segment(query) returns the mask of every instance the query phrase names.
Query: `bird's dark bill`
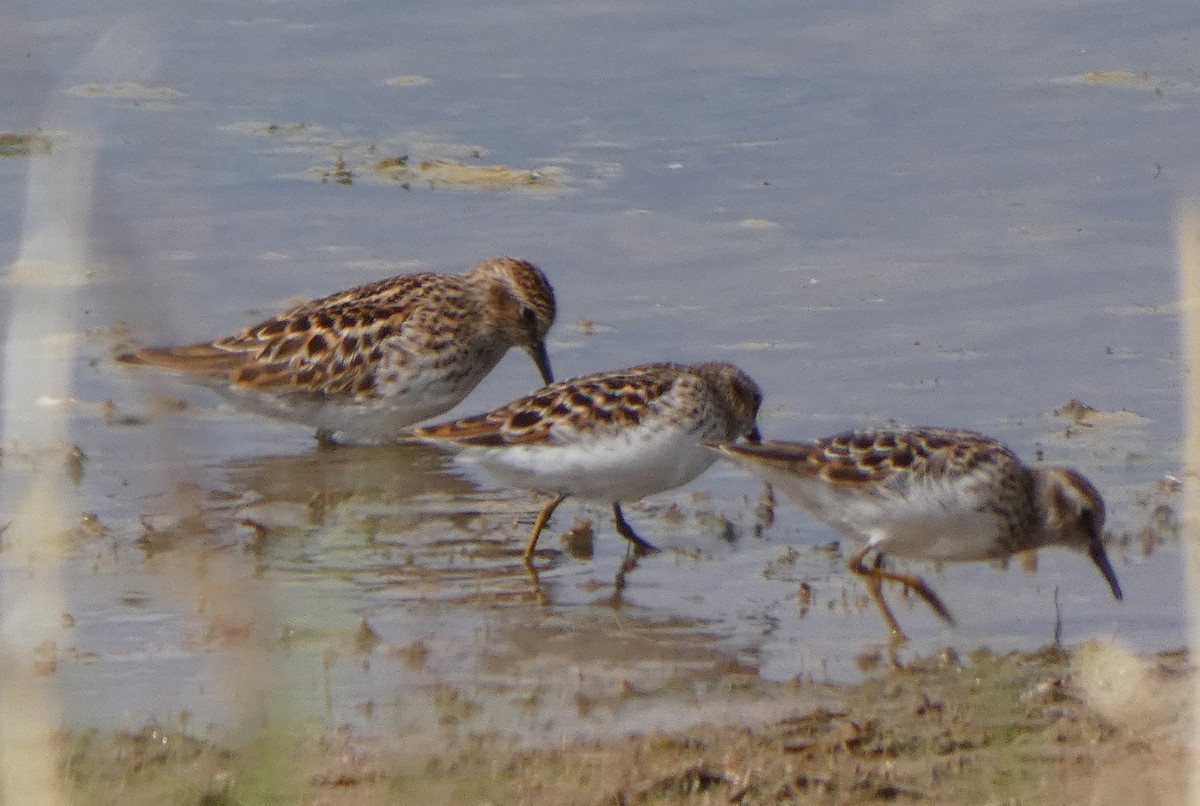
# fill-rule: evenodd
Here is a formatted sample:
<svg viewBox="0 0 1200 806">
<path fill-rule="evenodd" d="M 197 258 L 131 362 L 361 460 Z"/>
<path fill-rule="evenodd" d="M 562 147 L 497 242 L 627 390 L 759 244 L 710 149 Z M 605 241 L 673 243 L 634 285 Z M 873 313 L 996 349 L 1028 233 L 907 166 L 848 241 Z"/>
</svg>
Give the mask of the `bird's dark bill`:
<svg viewBox="0 0 1200 806">
<path fill-rule="evenodd" d="M 1100 571 L 1110 586 L 1114 599 L 1122 600 L 1122 593 L 1116 576 L 1103 545 L 1097 541 L 1088 549 L 1088 555 Z"/>
<path fill-rule="evenodd" d="M 550 385 L 553 381 L 553 377 L 546 347 L 544 342 L 540 342 L 539 344 L 529 350 L 531 356 L 538 370 L 541 375 L 545 385 Z"/>
</svg>

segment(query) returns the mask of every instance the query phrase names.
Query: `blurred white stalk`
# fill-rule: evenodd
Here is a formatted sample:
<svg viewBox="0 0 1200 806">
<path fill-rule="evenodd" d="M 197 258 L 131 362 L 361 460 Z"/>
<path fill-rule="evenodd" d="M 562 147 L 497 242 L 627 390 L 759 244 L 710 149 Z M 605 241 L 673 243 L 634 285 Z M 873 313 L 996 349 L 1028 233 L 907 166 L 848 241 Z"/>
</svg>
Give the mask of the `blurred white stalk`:
<svg viewBox="0 0 1200 806">
<path fill-rule="evenodd" d="M 9 268 L 7 279 L 10 319 L 3 347 L 3 461 L 0 472 L 9 522 L 0 556 L 0 767 L 0 802 L 8 804 L 65 804 L 60 764 L 62 720 L 53 671 L 65 611 L 61 561 L 73 513 L 74 488 L 69 477 L 69 420 L 79 292 L 88 272 L 87 236 L 96 149 L 90 136 L 54 134 L 51 155 L 31 158 L 20 259 Z"/>
<path fill-rule="evenodd" d="M 55 95 L 48 103 L 44 127 L 52 142 L 49 155 L 31 157 L 19 259 L 6 272 L 9 318 L 3 349 L 0 497 L 8 524 L 0 542 L 0 803 L 55 806 L 69 801 L 61 762 L 63 717 L 57 690 L 56 663 L 68 609 L 63 574 L 70 531 L 81 515 L 72 467 L 77 461 L 68 437 L 73 398 L 72 368 L 78 344 L 80 296 L 93 277 L 88 235 L 95 195 L 96 136 L 71 113 L 71 101 Z M 143 44 L 139 24 L 112 26 L 82 58 L 75 72 L 84 76 L 136 78 L 147 74 L 153 55 Z"/>
<path fill-rule="evenodd" d="M 1188 590 L 1189 644 L 1193 661 L 1200 656 L 1200 545 L 1197 541 L 1200 537 L 1200 203 L 1193 202 L 1182 207 L 1177 219 L 1177 231 L 1183 352 L 1183 374 L 1185 385 L 1184 518 L 1183 540 L 1186 566 L 1185 575 Z M 1193 691 L 1191 720 L 1192 734 L 1190 738 L 1191 754 L 1190 803 L 1200 804 L 1200 691 Z"/>
</svg>

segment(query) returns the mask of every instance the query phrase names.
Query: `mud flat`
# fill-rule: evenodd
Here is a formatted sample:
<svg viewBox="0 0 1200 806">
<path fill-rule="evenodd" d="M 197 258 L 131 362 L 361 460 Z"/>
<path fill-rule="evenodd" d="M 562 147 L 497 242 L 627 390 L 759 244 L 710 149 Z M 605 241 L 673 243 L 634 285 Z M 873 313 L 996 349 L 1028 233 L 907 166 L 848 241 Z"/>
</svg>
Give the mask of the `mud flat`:
<svg viewBox="0 0 1200 806">
<path fill-rule="evenodd" d="M 983 649 L 964 659 L 947 654 L 880 671 L 853 687 L 801 683 L 824 705 L 806 710 L 784 706 L 772 721 L 602 739 L 571 740 L 530 748 L 527 737 L 473 734 L 440 747 L 413 741 L 413 737 L 372 738 L 337 729 L 275 728 L 241 747 L 225 748 L 183 735 L 147 728 L 137 733 L 71 735 L 65 776 L 81 803 L 295 803 L 708 804 L 923 802 L 950 803 L 1183 803 L 1186 777 L 1185 704 L 1194 671 L 1182 652 L 1137 657 L 1111 645 L 1086 644 L 1069 652 L 1054 648 L 999 656 Z M 785 686 L 755 684 L 734 672 L 729 690 L 759 685 L 761 697 L 796 702 Z M 642 696 L 631 685 L 628 697 Z"/>
</svg>

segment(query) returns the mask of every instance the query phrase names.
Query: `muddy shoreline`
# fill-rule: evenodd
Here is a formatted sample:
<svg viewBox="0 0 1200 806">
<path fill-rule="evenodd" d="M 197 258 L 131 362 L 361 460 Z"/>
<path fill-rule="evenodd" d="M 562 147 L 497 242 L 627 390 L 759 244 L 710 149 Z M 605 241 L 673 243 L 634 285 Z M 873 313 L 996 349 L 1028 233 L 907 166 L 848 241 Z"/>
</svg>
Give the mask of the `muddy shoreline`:
<svg viewBox="0 0 1200 806">
<path fill-rule="evenodd" d="M 963 659 L 948 652 L 881 672 L 854 686 L 806 684 L 824 704 L 814 708 L 782 708 L 777 717 L 763 722 L 632 735 L 602 740 L 568 740 L 530 750 L 515 736 L 475 733 L 439 747 L 412 737 L 370 738 L 344 728 L 272 725 L 250 742 L 232 749 L 150 726 L 136 733 L 82 733 L 66 738 L 66 784 L 79 799 L 99 803 L 466 803 L 541 804 L 930 802 L 945 803 L 1182 803 L 1186 793 L 1186 703 L 1194 672 L 1183 651 L 1138 657 L 1113 645 L 1092 643 L 1067 651 L 1049 647 L 1036 652 L 996 655 L 982 649 Z"/>
</svg>

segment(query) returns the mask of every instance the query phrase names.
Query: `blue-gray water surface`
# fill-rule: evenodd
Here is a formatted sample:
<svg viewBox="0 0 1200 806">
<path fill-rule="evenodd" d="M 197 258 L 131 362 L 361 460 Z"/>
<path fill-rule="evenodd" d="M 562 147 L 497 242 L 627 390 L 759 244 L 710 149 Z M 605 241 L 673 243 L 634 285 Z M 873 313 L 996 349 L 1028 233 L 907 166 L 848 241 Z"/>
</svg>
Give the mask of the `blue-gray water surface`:
<svg viewBox="0 0 1200 806">
<path fill-rule="evenodd" d="M 1117 604 L 1085 557 L 1048 549 L 1035 570 L 919 566 L 960 620 L 954 631 L 891 590 L 914 655 L 942 648 L 1032 649 L 1053 640 L 1109 639 L 1145 652 L 1184 644 L 1182 551 L 1170 528 L 1182 422 L 1173 233 L 1176 204 L 1194 190 L 1200 89 L 1192 58 L 1200 24 L 1185 1 L 1135 8 L 1099 0 L 1046 4 L 1017 0 L 982 7 L 940 3 L 553 3 L 334 4 L 302 1 L 246 4 L 61 3 L 18 7 L 0 35 L 0 129 L 93 134 L 97 142 L 86 246 L 94 267 L 80 305 L 71 428 L 86 463 L 68 506 L 92 515 L 64 563 L 67 605 L 56 677 L 71 725 L 132 726 L 155 720 L 221 731 L 246 723 L 245 691 L 272 691 L 298 714 L 385 733 L 446 728 L 444 685 L 475 705 L 452 723 L 540 736 L 715 719 L 704 685 L 733 668 L 768 681 L 853 679 L 887 636 L 828 531 L 782 500 L 766 529 L 755 511 L 759 485 L 722 464 L 687 487 L 628 507 L 644 537 L 673 550 L 641 561 L 615 604 L 612 588 L 624 548 L 602 509 L 564 504 L 543 541 L 551 549 L 576 518 L 591 518 L 597 541 L 591 560 L 549 551 L 537 601 L 518 559 L 538 501 L 453 465 L 434 452 L 406 448 L 318 449 L 305 429 L 234 412 L 205 391 L 111 364 L 120 343 L 197 341 L 231 332 L 289 303 L 407 270 L 459 271 L 486 255 L 523 255 L 550 275 L 560 303 L 549 349 L 558 377 L 656 360 L 733 360 L 764 387 L 763 433 L 795 439 L 888 422 L 971 427 L 1003 439 L 1026 458 L 1077 466 L 1106 494 L 1115 567 L 1127 597 Z M 537 170 L 534 184 L 503 189 L 389 180 L 370 169 L 383 158 Z M 0 236 L 11 264 L 38 223 L 25 208 L 31 166 L 51 155 L 0 159 Z M 514 352 L 453 414 L 489 409 L 536 386 L 532 365 Z M 580 711 L 579 697 L 615 692 L 628 680 L 667 699 Z M 21 559 L 8 555 L 0 585 L 21 585 Z M 1061 408 L 1073 398 L 1097 410 L 1079 420 Z M 339 157 L 353 180 L 337 182 Z"/>
</svg>

